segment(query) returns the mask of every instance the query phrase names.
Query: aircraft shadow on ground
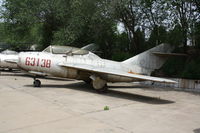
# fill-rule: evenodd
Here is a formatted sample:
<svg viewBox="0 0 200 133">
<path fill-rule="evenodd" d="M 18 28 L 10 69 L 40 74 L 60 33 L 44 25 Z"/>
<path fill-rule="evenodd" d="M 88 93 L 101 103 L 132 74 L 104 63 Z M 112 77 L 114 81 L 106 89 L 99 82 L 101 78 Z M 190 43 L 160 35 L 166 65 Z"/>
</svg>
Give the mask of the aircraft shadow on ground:
<svg viewBox="0 0 200 133">
<path fill-rule="evenodd" d="M 59 89 L 60 88 L 64 88 L 76 90 L 81 91 L 92 93 L 95 93 L 101 95 L 112 97 L 123 99 L 125 99 L 129 100 L 136 101 L 144 103 L 153 104 L 170 104 L 175 103 L 174 101 L 162 99 L 160 98 L 148 96 L 136 94 L 126 92 L 122 92 L 118 90 L 110 90 L 110 89 L 105 93 L 100 94 L 95 91 L 90 85 L 86 84 L 83 82 L 79 82 L 77 83 L 71 83 L 63 85 L 48 84 L 44 84 L 40 87 L 43 88 L 55 88 Z M 32 85 L 25 85 L 28 87 L 32 87 Z M 124 88 L 124 87 L 125 86 L 121 87 Z M 130 85 L 129 88 L 131 88 Z M 132 88 L 134 88 L 133 86 Z M 108 87 L 109 89 L 109 86 Z"/>
<path fill-rule="evenodd" d="M 138 88 L 144 90 L 159 91 L 176 91 L 172 88 L 168 88 L 166 87 L 164 88 L 165 87 L 162 88 L 148 85 L 144 86 L 146 85 L 134 85 L 133 83 L 133 86 L 109 86 L 109 88 L 115 89 L 119 89 L 123 88 L 123 89 Z"/>
<path fill-rule="evenodd" d="M 122 86 L 117 86 L 109 85 L 108 87 L 112 89 L 123 89 L 121 88 L 125 89 L 138 88 L 149 89 L 151 87 L 147 86 L 137 85 L 129 86 L 131 85 L 127 86 L 126 85 Z"/>
<path fill-rule="evenodd" d="M 28 77 L 30 76 L 26 74 L 21 72 L 20 70 L 11 70 L 13 71 L 7 70 L 0 70 L 0 76 L 21 76 Z"/>
<path fill-rule="evenodd" d="M 194 133 L 200 133 L 200 128 L 193 130 Z"/>
</svg>

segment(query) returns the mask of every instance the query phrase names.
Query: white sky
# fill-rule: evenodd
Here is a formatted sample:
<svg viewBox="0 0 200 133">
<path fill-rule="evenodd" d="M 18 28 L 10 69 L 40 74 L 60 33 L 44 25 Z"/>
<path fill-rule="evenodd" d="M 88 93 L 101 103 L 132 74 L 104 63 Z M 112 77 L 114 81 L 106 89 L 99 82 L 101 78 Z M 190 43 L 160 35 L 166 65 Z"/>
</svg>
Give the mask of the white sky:
<svg viewBox="0 0 200 133">
<path fill-rule="evenodd" d="M 1 11 L 3 10 L 1 6 L 2 6 L 3 0 L 0 0 L 0 17 L 1 15 Z M 3 19 L 0 19 L 0 22 L 3 22 Z"/>
<path fill-rule="evenodd" d="M 117 24 L 117 29 L 120 34 L 124 32 L 125 31 L 124 24 L 120 22 Z"/>
<path fill-rule="evenodd" d="M 0 0 L 0 7 L 2 5 L 2 1 L 4 0 Z"/>
</svg>

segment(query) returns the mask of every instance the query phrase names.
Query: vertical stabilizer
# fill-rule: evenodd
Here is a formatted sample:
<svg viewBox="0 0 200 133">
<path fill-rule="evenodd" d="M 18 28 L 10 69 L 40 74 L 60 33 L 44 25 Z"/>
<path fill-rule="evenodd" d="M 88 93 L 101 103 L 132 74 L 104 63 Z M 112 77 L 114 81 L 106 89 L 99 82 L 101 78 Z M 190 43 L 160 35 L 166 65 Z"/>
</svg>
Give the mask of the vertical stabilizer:
<svg viewBox="0 0 200 133">
<path fill-rule="evenodd" d="M 166 61 L 168 58 L 168 56 L 161 56 L 157 54 L 154 54 L 157 52 L 165 54 L 165 53 L 167 54 L 171 53 L 174 49 L 174 47 L 169 44 L 164 44 L 164 43 L 155 47 L 137 55 L 122 62 L 122 63 L 127 64 L 131 66 L 131 71 L 137 73 L 148 75 L 150 75 L 152 71 L 156 70 L 154 69 L 159 69 Z"/>
</svg>

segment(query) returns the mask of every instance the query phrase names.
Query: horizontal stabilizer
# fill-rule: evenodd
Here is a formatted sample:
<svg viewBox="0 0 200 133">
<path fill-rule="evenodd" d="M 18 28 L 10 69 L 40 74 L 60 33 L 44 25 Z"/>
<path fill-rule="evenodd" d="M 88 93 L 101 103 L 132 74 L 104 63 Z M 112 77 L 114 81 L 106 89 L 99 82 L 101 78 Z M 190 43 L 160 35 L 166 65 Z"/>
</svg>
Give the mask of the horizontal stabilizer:
<svg viewBox="0 0 200 133">
<path fill-rule="evenodd" d="M 187 54 L 177 53 L 170 53 L 156 52 L 151 52 L 154 54 L 158 56 L 187 56 Z"/>
</svg>

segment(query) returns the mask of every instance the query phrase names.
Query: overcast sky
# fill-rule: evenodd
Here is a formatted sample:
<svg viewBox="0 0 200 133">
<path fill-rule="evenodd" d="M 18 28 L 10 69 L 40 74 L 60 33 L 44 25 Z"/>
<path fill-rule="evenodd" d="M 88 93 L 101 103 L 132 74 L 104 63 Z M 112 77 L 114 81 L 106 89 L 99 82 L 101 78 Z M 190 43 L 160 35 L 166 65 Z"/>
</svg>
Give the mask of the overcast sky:
<svg viewBox="0 0 200 133">
<path fill-rule="evenodd" d="M 0 0 L 0 8 L 1 8 L 3 0 Z"/>
<path fill-rule="evenodd" d="M 2 2 L 4 0 L 0 0 L 0 8 L 1 8 Z M 1 22 L 4 20 L 0 19 L 0 23 Z M 0 17 L 1 15 L 1 9 L 0 10 Z"/>
</svg>

